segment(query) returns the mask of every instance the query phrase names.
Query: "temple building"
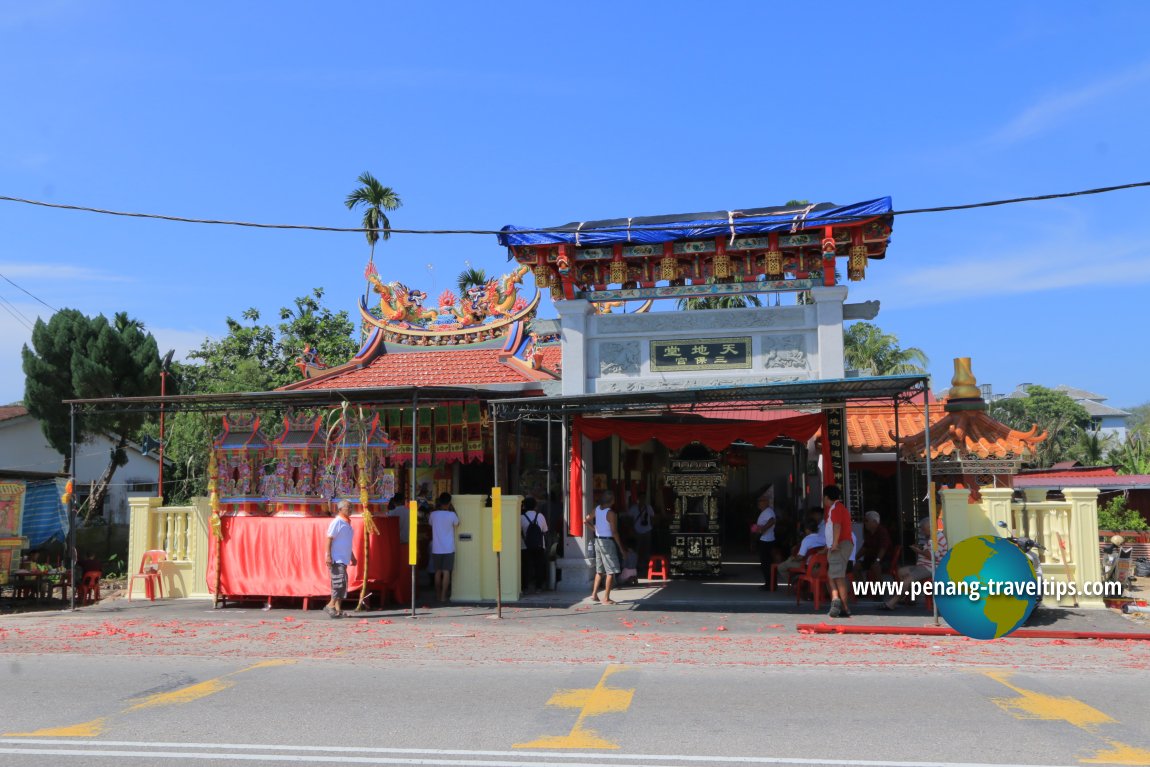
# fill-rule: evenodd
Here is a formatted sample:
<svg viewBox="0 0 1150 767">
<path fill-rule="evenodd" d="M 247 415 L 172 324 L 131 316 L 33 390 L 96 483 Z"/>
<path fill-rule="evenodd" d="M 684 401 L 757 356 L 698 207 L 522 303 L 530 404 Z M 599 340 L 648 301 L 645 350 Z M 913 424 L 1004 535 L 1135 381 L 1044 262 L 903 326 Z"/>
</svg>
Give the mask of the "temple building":
<svg viewBox="0 0 1150 767">
<path fill-rule="evenodd" d="M 763 488 L 772 487 L 781 541 L 793 535 L 828 483 L 842 486 L 856 520 L 873 508 L 901 539 L 924 513 L 932 462 L 952 486 L 962 485 L 974 503 L 984 482 L 999 489 L 1043 435 L 1014 432 L 989 418 L 967 368 L 944 401 L 934 400 L 925 375 L 855 377 L 844 371 L 843 322 L 875 318 L 879 302 L 849 303 L 847 283 L 865 279 L 869 267 L 886 257 L 894 219 L 889 197 L 849 205 L 821 204 L 579 222 L 553 227 L 504 227 L 498 238 L 512 264 L 508 273 L 457 293 L 446 289 L 432 303 L 423 291 L 381 278 L 371 263 L 365 274 L 370 291 L 358 304 L 365 340 L 350 361 L 322 360 L 302 349 L 299 381 L 272 392 L 201 404 L 227 410 L 215 439 L 211 473 L 215 540 L 235 535 L 231 557 L 274 529 L 293 536 L 290 518 L 262 528 L 241 517 L 306 517 L 328 514 L 338 499 L 358 505 L 357 534 L 391 569 L 363 575 L 363 585 L 400 596 L 399 545 L 422 546 L 426 531 L 397 528 L 387 511 L 401 495 L 426 507 L 444 490 L 471 499 L 472 541 L 492 535 L 484 500 L 497 487 L 505 497 L 535 496 L 558 537 L 555 563 L 562 589 L 583 590 L 589 581 L 592 532 L 583 522 L 603 491 L 612 490 L 620 513 L 645 496 L 657 512 L 650 551 L 665 555 L 670 576 L 712 578 L 749 559 L 749 530 Z M 256 584 L 221 588 L 218 559 L 214 593 L 273 594 Z M 546 293 L 559 317 L 544 321 L 535 316 Z M 624 544 L 633 547 L 634 524 L 623 521 Z"/>
</svg>

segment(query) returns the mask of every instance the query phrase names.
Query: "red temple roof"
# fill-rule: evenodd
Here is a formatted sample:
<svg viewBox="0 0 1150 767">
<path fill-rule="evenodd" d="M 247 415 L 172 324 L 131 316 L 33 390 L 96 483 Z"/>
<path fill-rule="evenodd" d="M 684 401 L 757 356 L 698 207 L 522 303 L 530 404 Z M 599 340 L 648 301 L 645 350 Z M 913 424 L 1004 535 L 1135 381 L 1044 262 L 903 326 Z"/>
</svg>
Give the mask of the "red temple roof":
<svg viewBox="0 0 1150 767">
<path fill-rule="evenodd" d="M 480 349 L 450 349 L 380 354 L 363 366 L 353 365 L 342 366 L 316 378 L 307 379 L 285 386 L 281 390 L 302 390 L 420 386 L 455 386 L 524 383 L 549 379 L 550 375 L 532 370 L 517 360 L 512 360 L 506 352 L 497 348 Z M 544 353 L 544 366 L 548 368 L 549 353 L 549 348 Z"/>
</svg>

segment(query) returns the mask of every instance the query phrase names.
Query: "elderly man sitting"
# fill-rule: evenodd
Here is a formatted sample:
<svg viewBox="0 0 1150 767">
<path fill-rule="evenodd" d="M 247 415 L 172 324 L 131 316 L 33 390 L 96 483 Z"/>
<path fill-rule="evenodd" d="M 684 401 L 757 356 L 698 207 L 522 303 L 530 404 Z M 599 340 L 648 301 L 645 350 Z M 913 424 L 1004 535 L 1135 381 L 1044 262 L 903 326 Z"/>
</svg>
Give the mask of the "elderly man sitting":
<svg viewBox="0 0 1150 767">
<path fill-rule="evenodd" d="M 871 510 L 864 515 L 863 542 L 856 558 L 856 574 L 860 580 L 878 580 L 883 572 L 888 571 L 894 547 L 889 532 L 881 523 L 879 512 Z"/>
<path fill-rule="evenodd" d="M 930 544 L 930 519 L 925 517 L 919 522 L 919 535 L 916 543 L 909 548 L 916 553 L 916 561 L 914 565 L 901 567 L 899 571 L 899 578 L 902 584 L 901 595 L 909 595 L 912 582 L 927 580 L 932 577 L 932 561 L 935 565 L 947 552 L 947 541 L 943 530 L 939 529 L 937 533 L 937 551 L 932 555 Z M 893 595 L 885 603 L 879 606 L 880 610 L 894 610 L 899 600 L 899 595 Z"/>
<path fill-rule="evenodd" d="M 826 546 L 825 536 L 819 530 L 819 522 L 810 519 L 806 526 L 807 535 L 801 541 L 797 553 L 777 565 L 776 572 L 784 583 L 789 583 L 789 579 L 792 572 L 803 569 L 806 565 L 807 557 L 813 552 Z"/>
</svg>

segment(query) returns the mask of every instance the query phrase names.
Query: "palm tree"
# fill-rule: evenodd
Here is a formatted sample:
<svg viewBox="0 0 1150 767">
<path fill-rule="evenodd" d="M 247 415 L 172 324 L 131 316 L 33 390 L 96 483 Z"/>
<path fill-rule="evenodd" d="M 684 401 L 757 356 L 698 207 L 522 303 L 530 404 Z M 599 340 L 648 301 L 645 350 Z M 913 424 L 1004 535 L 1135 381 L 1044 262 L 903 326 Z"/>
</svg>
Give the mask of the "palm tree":
<svg viewBox="0 0 1150 767">
<path fill-rule="evenodd" d="M 725 295 L 723 296 L 685 297 L 678 299 L 677 305 L 680 310 L 720 309 L 743 308 L 750 306 L 760 307 L 762 302 L 756 295 Z M 714 277 L 705 280 L 708 285 L 717 283 Z"/>
<path fill-rule="evenodd" d="M 369 260 L 373 261 L 375 245 L 380 237 L 379 231 L 382 230 L 384 240 L 390 239 L 390 223 L 384 211 L 393 211 L 402 206 L 402 200 L 393 188 L 384 186 L 369 172 L 364 171 L 357 180 L 361 185 L 348 195 L 345 201 L 346 206 L 350 211 L 360 206 L 364 208 L 362 227 L 367 230 L 365 236 L 371 247 L 371 255 Z"/>
<path fill-rule="evenodd" d="M 1119 474 L 1145 474 L 1150 473 L 1150 441 L 1138 435 L 1127 435 L 1126 440 L 1109 454 L 1108 460 L 1116 466 Z"/>
<path fill-rule="evenodd" d="M 1114 434 L 1103 434 L 1099 431 L 1082 430 L 1078 436 L 1078 441 L 1071 452 L 1075 459 L 1084 466 L 1098 466 L 1103 464 Z"/>
<path fill-rule="evenodd" d="M 915 347 L 901 348 L 896 335 L 884 333 L 877 325 L 866 322 L 857 322 L 844 332 L 844 357 L 848 367 L 873 376 L 925 373 L 929 360 L 922 350 Z"/>
<path fill-rule="evenodd" d="M 483 287 L 488 281 L 485 270 L 469 266 L 457 276 L 457 286 L 462 297 L 466 296 L 468 290 L 473 287 Z"/>
</svg>

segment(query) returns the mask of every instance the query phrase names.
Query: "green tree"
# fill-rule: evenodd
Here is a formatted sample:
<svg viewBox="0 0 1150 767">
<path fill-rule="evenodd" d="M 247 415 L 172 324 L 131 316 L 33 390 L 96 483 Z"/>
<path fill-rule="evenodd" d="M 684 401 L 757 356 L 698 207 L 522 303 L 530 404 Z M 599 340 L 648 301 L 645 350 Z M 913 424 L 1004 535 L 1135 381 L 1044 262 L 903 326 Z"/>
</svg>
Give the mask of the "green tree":
<svg viewBox="0 0 1150 767">
<path fill-rule="evenodd" d="M 327 365 L 332 366 L 346 362 L 359 348 L 353 339 L 354 325 L 346 310 L 334 312 L 322 304 L 323 288 L 314 288 L 311 294 L 294 299 L 292 307 L 280 308 L 280 325 L 261 324 L 259 310 L 250 307 L 241 314 L 243 322 L 227 317 L 227 334 L 220 340 L 206 340 L 199 349 L 189 353 L 188 357 L 200 364 L 178 367 L 176 371 L 184 393 L 215 393 L 271 390 L 299 380 L 300 375 L 295 363 L 309 346 Z"/>
<path fill-rule="evenodd" d="M 25 402 L 30 414 L 39 420 L 50 445 L 64 456 L 64 472 L 71 472 L 70 456 L 72 443 L 71 408 L 63 400 L 147 396 L 159 394 L 161 362 L 154 337 L 145 331 L 143 324 L 124 313 L 117 313 L 111 323 L 103 314 L 91 319 L 76 310 L 66 309 L 54 314 L 47 323 L 37 320 L 32 332 L 32 349 L 25 345 L 22 351 L 23 369 L 26 377 Z M 142 413 L 80 412 L 75 419 L 75 443 L 82 444 L 99 434 L 107 435 L 113 442 L 108 465 L 92 488 L 88 503 L 88 514 L 102 517 L 104 503 L 114 472 L 127 461 L 126 448 L 129 440 L 137 438 L 146 418 Z"/>
<path fill-rule="evenodd" d="M 464 297 L 469 289 L 473 287 L 483 287 L 488 281 L 485 270 L 479 268 L 469 267 L 458 275 L 457 280 L 457 286 L 462 297 Z"/>
<path fill-rule="evenodd" d="M 1108 457 L 1109 462 L 1114 464 L 1119 474 L 1150 474 L 1150 437 L 1145 437 L 1139 434 L 1128 434 L 1124 442 L 1111 451 Z"/>
<path fill-rule="evenodd" d="M 1071 453 L 1074 459 L 1084 466 L 1096 466 L 1103 465 L 1106 461 L 1113 435 L 1090 430 L 1081 430 L 1078 436 L 1078 440 Z"/>
<path fill-rule="evenodd" d="M 350 210 L 363 208 L 362 228 L 366 229 L 365 236 L 371 248 L 371 261 L 374 257 L 374 248 L 380 237 L 380 231 L 384 240 L 390 239 L 390 223 L 384 211 L 393 211 L 401 207 L 402 202 L 397 192 L 391 187 L 384 186 L 369 172 L 364 171 L 357 180 L 361 185 L 351 192 L 345 199 L 345 205 Z"/>
<path fill-rule="evenodd" d="M 761 301 L 758 296 L 748 294 L 744 295 L 701 296 L 691 296 L 678 299 L 677 305 L 680 310 L 696 310 L 745 308 L 749 306 L 761 307 Z M 706 280 L 706 285 L 715 284 L 715 278 L 711 277 Z"/>
<path fill-rule="evenodd" d="M 853 324 L 844 332 L 844 354 L 846 367 L 874 376 L 925 373 L 929 360 L 923 351 L 915 347 L 902 348 L 899 344 L 897 336 L 883 332 L 879 327 L 871 323 L 859 321 Z"/>
<path fill-rule="evenodd" d="M 1062 392 L 1035 385 L 1027 389 L 1027 396 L 1003 398 L 992 403 L 989 411 L 991 416 L 1015 429 L 1027 431 L 1035 425 L 1047 433 L 1047 438 L 1037 446 L 1036 466 L 1047 467 L 1058 462 L 1075 459 L 1081 435 L 1089 428 L 1090 418 L 1083 406 Z"/>
<path fill-rule="evenodd" d="M 1150 438 L 1150 401 L 1129 409 L 1130 416 L 1127 422 L 1127 429 L 1129 433 L 1133 433 L 1145 437 Z"/>
<path fill-rule="evenodd" d="M 1098 509 L 1098 530 L 1113 532 L 1126 531 L 1143 531 L 1150 528 L 1138 511 L 1127 507 L 1124 496 L 1115 496 Z"/>
</svg>

